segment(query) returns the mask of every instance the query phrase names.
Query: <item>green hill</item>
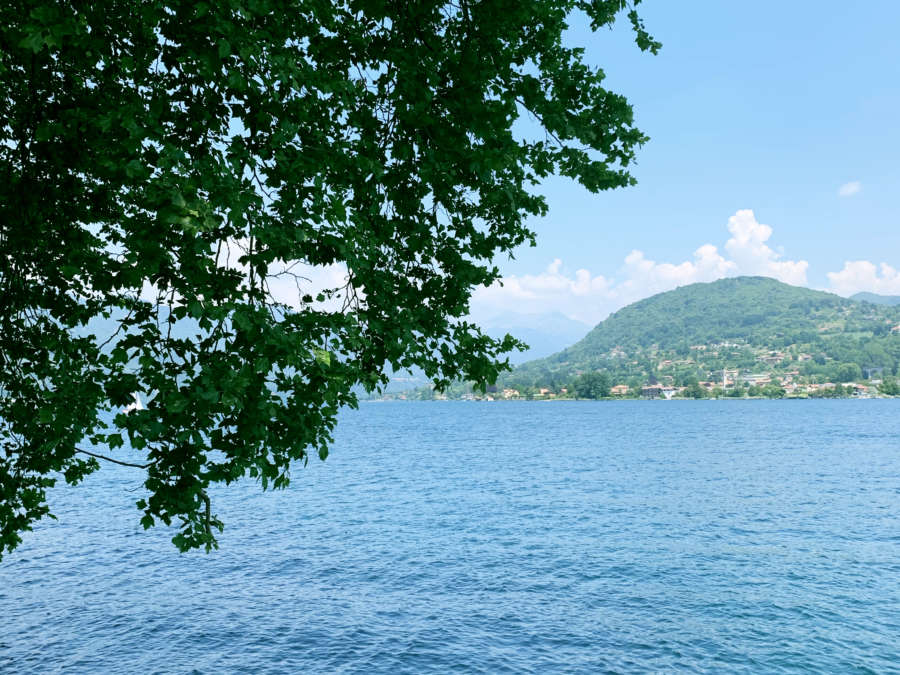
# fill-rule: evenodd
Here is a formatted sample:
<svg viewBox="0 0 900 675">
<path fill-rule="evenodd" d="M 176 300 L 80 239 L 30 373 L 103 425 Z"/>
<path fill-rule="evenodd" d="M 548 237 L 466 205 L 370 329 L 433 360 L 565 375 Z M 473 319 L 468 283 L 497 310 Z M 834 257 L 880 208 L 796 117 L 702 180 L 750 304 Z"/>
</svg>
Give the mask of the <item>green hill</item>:
<svg viewBox="0 0 900 675">
<path fill-rule="evenodd" d="M 795 379 L 847 382 L 875 373 L 896 374 L 900 357 L 900 334 L 891 331 L 900 321 L 900 308 L 846 299 L 833 294 L 792 286 L 764 277 L 740 277 L 686 286 L 642 300 L 617 311 L 590 331 L 580 342 L 547 358 L 524 364 L 503 379 L 501 384 L 558 388 L 584 372 L 606 371 L 613 382 L 627 382 L 633 386 L 652 381 L 679 383 L 713 378 L 725 368 L 745 373 L 799 373 Z"/>
</svg>

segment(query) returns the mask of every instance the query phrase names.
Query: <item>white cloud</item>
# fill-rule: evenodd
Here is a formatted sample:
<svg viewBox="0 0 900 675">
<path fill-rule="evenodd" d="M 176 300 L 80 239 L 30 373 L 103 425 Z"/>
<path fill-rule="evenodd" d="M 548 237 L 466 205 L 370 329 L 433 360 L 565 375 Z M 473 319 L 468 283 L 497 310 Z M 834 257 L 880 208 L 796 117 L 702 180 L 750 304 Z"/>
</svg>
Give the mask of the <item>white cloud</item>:
<svg viewBox="0 0 900 675">
<path fill-rule="evenodd" d="M 757 222 L 752 210 L 738 210 L 728 221 L 728 229 L 732 236 L 725 245 L 725 249 L 731 255 L 740 275 L 756 275 L 772 277 L 789 284 L 798 285 L 806 285 L 807 277 L 808 261 L 782 261 L 778 259 L 782 257 L 766 244 L 772 234 L 772 227 Z"/>
<path fill-rule="evenodd" d="M 885 295 L 900 295 L 900 271 L 884 262 L 879 267 L 870 261 L 862 260 L 844 262 L 844 268 L 837 272 L 828 273 L 831 289 L 841 295 L 848 296 L 858 292 L 865 291 Z"/>
<path fill-rule="evenodd" d="M 659 262 L 649 259 L 642 251 L 634 250 L 625 258 L 617 277 L 593 275 L 586 268 L 567 274 L 561 260 L 556 259 L 541 273 L 534 275 L 510 276 L 486 289 L 479 289 L 472 298 L 473 315 L 477 318 L 500 312 L 540 313 L 558 311 L 574 319 L 594 324 L 621 307 L 654 294 L 692 283 L 713 281 L 727 276 L 750 275 L 764 275 L 797 285 L 806 285 L 808 264 L 804 261 L 782 260 L 782 256 L 766 244 L 772 234 L 772 227 L 758 223 L 751 210 L 740 210 L 729 219 L 727 227 L 731 235 L 724 246 L 727 258 L 713 244 L 704 244 L 695 250 L 691 259 L 677 263 Z"/>
<path fill-rule="evenodd" d="M 314 298 L 320 293 L 344 288 L 349 278 L 348 270 L 344 264 L 333 264 L 325 266 L 315 266 L 303 263 L 295 262 L 289 265 L 274 265 L 270 267 L 267 285 L 273 299 L 295 309 L 301 309 L 301 296 L 308 295 Z M 323 302 L 314 301 L 312 305 L 316 310 L 334 312 L 343 310 L 345 292 L 341 291 Z M 365 297 L 361 290 L 356 290 L 360 300 Z"/>
<path fill-rule="evenodd" d="M 861 191 L 862 185 L 860 181 L 851 181 L 840 186 L 838 190 L 838 196 L 843 197 L 849 197 L 855 195 Z"/>
<path fill-rule="evenodd" d="M 297 310 L 303 307 L 302 298 L 310 295 L 314 300 L 310 305 L 319 311 L 336 312 L 342 311 L 344 304 L 349 273 L 346 265 L 339 263 L 327 265 L 312 265 L 297 260 L 287 261 L 278 259 L 269 265 L 266 276 L 266 286 L 272 300 Z M 246 278 L 249 274 L 249 268 L 246 264 L 239 262 L 240 257 L 247 254 L 249 240 L 245 239 L 228 240 L 225 245 L 226 254 L 219 259 L 220 266 L 240 271 Z M 320 303 L 316 298 L 322 292 L 327 298 Z M 362 291 L 357 288 L 357 296 L 360 300 L 364 298 Z M 332 293 L 340 288 L 339 293 Z"/>
<path fill-rule="evenodd" d="M 476 319 L 507 311 L 525 314 L 534 314 L 558 311 L 573 319 L 592 323 L 596 323 L 594 306 L 598 300 L 609 296 L 612 291 L 610 280 L 601 275 L 594 276 L 586 269 L 578 269 L 571 276 L 562 270 L 562 260 L 557 258 L 542 272 L 536 275 L 510 276 L 485 288 L 478 288 L 473 297 L 472 312 Z"/>
<path fill-rule="evenodd" d="M 348 292 L 355 291 L 355 302 L 364 302 L 365 294 L 362 288 L 351 289 L 348 283 L 350 276 L 346 264 L 312 265 L 299 261 L 277 260 L 268 266 L 265 281 L 270 300 L 298 310 L 308 306 L 323 312 L 340 312 L 345 310 Z M 249 267 L 238 260 L 247 252 L 247 239 L 232 239 L 225 242 L 223 249 L 225 253 L 216 259 L 220 267 L 238 271 L 243 275 L 245 280 L 249 277 Z M 158 287 L 145 280 L 138 296 L 149 302 L 160 301 L 178 306 L 184 303 L 184 298 L 177 294 L 160 298 Z M 302 302 L 304 296 L 311 296 L 314 300 L 307 305 Z M 326 297 L 322 302 L 317 299 L 320 293 Z"/>
</svg>

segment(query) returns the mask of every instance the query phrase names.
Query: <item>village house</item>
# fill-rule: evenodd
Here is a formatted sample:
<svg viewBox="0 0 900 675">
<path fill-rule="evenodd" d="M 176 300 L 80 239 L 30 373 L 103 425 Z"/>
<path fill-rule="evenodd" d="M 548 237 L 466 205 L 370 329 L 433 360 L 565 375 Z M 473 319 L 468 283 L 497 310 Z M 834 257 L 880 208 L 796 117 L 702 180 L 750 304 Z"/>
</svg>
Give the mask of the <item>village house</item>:
<svg viewBox="0 0 900 675">
<path fill-rule="evenodd" d="M 779 379 L 780 384 L 785 387 L 794 383 L 794 378 L 799 377 L 800 373 L 796 371 L 789 371 L 783 374 Z"/>
<path fill-rule="evenodd" d="M 610 391 L 611 395 L 616 396 L 624 396 L 628 394 L 629 389 L 627 385 L 623 384 L 619 384 L 612 387 Z"/>
<path fill-rule="evenodd" d="M 641 396 L 650 399 L 656 399 L 660 398 L 663 394 L 663 386 L 658 384 L 652 385 L 647 385 L 641 388 Z"/>
<path fill-rule="evenodd" d="M 782 352 L 778 351 L 774 351 L 763 355 L 758 356 L 756 359 L 768 365 L 774 365 L 784 360 L 787 356 Z"/>
<path fill-rule="evenodd" d="M 754 385 L 758 386 L 768 384 L 771 382 L 771 376 L 767 374 L 749 374 L 741 377 L 742 382 L 748 385 Z"/>
</svg>

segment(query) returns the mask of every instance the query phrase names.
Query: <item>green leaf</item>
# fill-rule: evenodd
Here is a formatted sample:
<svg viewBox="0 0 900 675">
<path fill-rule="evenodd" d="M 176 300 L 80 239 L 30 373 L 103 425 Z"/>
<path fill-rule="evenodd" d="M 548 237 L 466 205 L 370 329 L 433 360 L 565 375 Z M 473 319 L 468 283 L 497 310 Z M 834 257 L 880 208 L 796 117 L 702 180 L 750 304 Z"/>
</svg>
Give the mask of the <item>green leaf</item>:
<svg viewBox="0 0 900 675">
<path fill-rule="evenodd" d="M 105 439 L 112 451 L 129 439 L 137 452 L 152 444 L 154 460 L 145 482 L 153 512 L 140 522 L 183 523 L 174 543 L 181 549 L 214 548 L 217 523 L 199 498 L 213 484 L 260 474 L 264 485 L 284 486 L 292 461 L 307 460 L 313 447 L 325 458 L 340 408 L 357 404 L 356 390 L 382 387 L 392 365 L 422 368 L 439 386 L 466 379 L 488 384 L 509 365 L 503 354 L 517 343 L 486 337 L 466 320 L 473 291 L 500 278 L 494 260 L 535 239 L 527 224 L 548 211 L 539 187 L 554 173 L 570 177 L 592 192 L 630 185 L 637 150 L 644 141 L 628 101 L 604 87 L 603 75 L 566 30 L 569 13 L 585 12 L 597 31 L 626 13 L 639 48 L 658 48 L 629 2 L 548 3 L 522 0 L 492 12 L 490 2 L 448 7 L 400 3 L 283 2 L 193 3 L 140 3 L 112 0 L 96 3 L 37 2 L 12 17 L 0 70 L 4 119 L 10 119 L 12 144 L 30 138 L 26 153 L 7 147 L 18 166 L 0 186 L 0 203 L 15 210 L 15 238 L 0 226 L 4 276 L 28 282 L 4 286 L 0 352 L 15 362 L 0 369 L 0 419 L 18 435 L 17 473 L 5 483 L 0 512 L 0 554 L 14 546 L 20 532 L 48 513 L 45 482 L 61 472 L 74 480 L 100 466 L 87 461 L 72 470 L 71 447 L 85 439 Z M 521 139 L 516 121 L 527 110 L 547 137 L 553 142 Z M 120 413 L 137 390 L 156 402 L 145 410 Z"/>
</svg>

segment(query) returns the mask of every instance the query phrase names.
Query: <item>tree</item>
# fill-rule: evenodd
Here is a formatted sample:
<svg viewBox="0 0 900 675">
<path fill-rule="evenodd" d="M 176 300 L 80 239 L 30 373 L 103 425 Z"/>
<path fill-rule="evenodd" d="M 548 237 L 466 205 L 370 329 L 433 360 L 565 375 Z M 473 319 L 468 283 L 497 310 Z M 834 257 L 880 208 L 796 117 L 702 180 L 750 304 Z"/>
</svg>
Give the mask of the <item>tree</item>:
<svg viewBox="0 0 900 675">
<path fill-rule="evenodd" d="M 682 396 L 686 398 L 701 399 L 708 397 L 708 393 L 696 380 L 687 386 L 682 393 Z"/>
<path fill-rule="evenodd" d="M 577 397 L 580 398 L 593 399 L 604 398 L 610 396 L 611 386 L 611 380 L 609 374 L 605 372 L 595 372 L 585 373 L 576 378 L 573 386 Z"/>
<path fill-rule="evenodd" d="M 885 395 L 892 396 L 896 396 L 900 395 L 900 384 L 898 384 L 897 380 L 893 378 L 885 378 L 878 387 L 879 392 Z"/>
<path fill-rule="evenodd" d="M 850 382 L 862 379 L 862 371 L 859 365 L 855 363 L 842 363 L 832 368 L 832 379 L 837 382 L 842 383 Z"/>
<path fill-rule="evenodd" d="M 785 397 L 786 391 L 782 386 L 776 383 L 769 383 L 762 388 L 761 395 L 767 398 L 779 399 Z"/>
<path fill-rule="evenodd" d="M 641 50 L 658 51 L 628 0 L 503 1 L 493 2 L 260 0 L 209 2 L 111 0 L 101 3 L 5 3 L 0 10 L 0 168 L 0 554 L 13 548 L 35 520 L 50 514 L 45 492 L 61 473 L 72 484 L 99 468 L 98 457 L 144 469 L 143 525 L 178 522 L 177 548 L 213 547 L 222 524 L 211 511 L 208 487 L 250 475 L 267 488 L 288 485 L 291 462 L 326 453 L 339 408 L 355 404 L 354 387 L 377 388 L 386 381 L 386 368 L 420 368 L 441 387 L 460 377 L 486 384 L 508 365 L 501 355 L 518 345 L 513 338 L 490 339 L 466 319 L 470 292 L 499 278 L 493 257 L 534 239 L 525 219 L 547 213 L 536 186 L 551 173 L 568 176 L 594 192 L 632 184 L 629 166 L 643 141 L 627 100 L 603 87 L 604 73 L 584 63 L 583 50 L 563 44 L 568 15 L 583 11 L 596 32 L 626 12 Z M 136 392 L 147 406 L 128 415 L 118 412 Z"/>
</svg>

